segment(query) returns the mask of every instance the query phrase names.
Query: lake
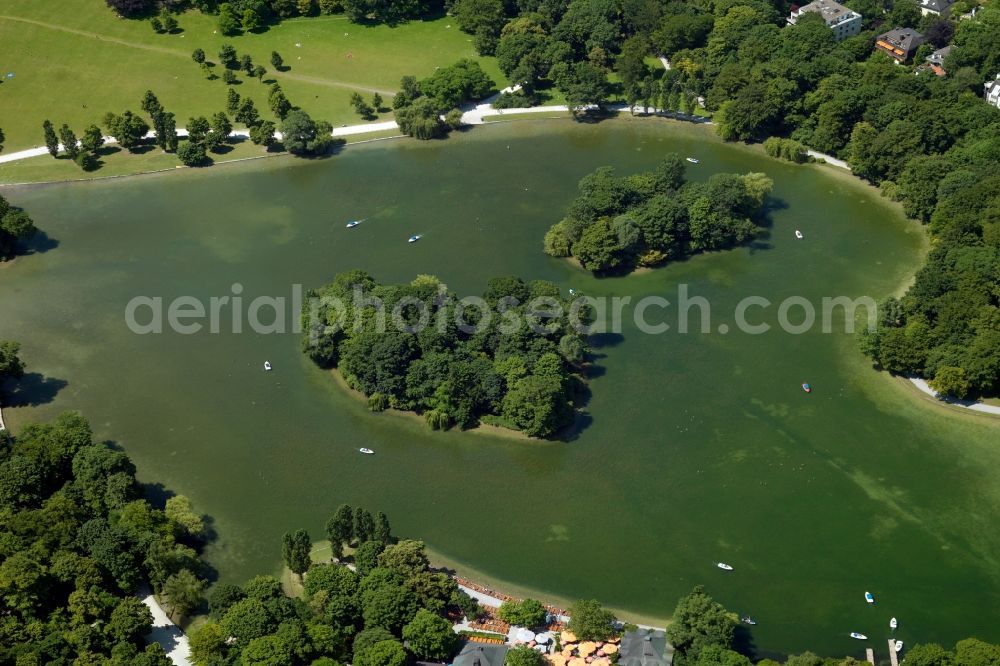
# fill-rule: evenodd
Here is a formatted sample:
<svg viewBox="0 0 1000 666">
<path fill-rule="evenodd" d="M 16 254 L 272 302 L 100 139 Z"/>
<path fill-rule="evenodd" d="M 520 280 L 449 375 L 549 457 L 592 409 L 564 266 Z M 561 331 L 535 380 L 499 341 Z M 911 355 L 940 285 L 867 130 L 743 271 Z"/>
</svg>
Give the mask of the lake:
<svg viewBox="0 0 1000 666">
<path fill-rule="evenodd" d="M 700 582 L 729 609 L 754 616 L 753 644 L 762 652 L 811 650 L 832 655 L 864 652 L 848 632 L 867 633 L 878 655 L 884 652 L 890 616 L 899 617 L 898 636 L 909 644 L 967 637 L 1000 640 L 995 611 L 1000 605 L 1000 428 L 995 420 L 953 413 L 916 399 L 899 381 L 872 371 L 839 319 L 837 332 L 740 334 L 732 324 L 740 299 L 756 295 L 776 304 L 789 297 L 885 296 L 900 290 L 922 261 L 923 233 L 877 196 L 829 167 L 790 165 L 711 139 L 709 130 L 653 120 L 623 120 L 590 125 L 562 121 L 509 123 L 431 142 L 395 141 L 353 146 L 327 161 L 276 159 L 129 179 L 4 190 L 49 236 L 48 249 L 0 268 L 0 338 L 22 341 L 32 404 L 4 410 L 11 427 L 76 407 L 89 418 L 98 436 L 121 444 L 137 464 L 141 477 L 191 497 L 197 509 L 211 515 L 219 537 L 207 554 L 225 580 L 278 570 L 281 533 L 304 526 L 319 541 L 325 521 L 342 501 L 387 512 L 397 534 L 417 538 L 464 570 L 557 600 L 593 597 L 636 618 L 664 619 L 681 595 Z M 244 333 L 135 335 L 125 326 L 125 307 L 136 296 L 207 299 L 226 295 L 290 297 L 296 283 L 310 289 L 353 267 L 367 270 L 382 282 L 408 281 L 420 273 L 435 274 L 459 295 L 480 294 L 488 278 L 512 273 L 598 296 L 677 298 L 680 285 L 711 303 L 711 327 L 707 333 L 643 334 L 627 312 L 619 334 L 598 335 L 584 426 L 570 441 L 545 443 L 458 432 L 434 433 L 417 421 L 369 412 L 301 354 L 299 336 Z M 769 233 L 753 245 L 619 278 L 598 279 L 542 252 L 542 236 L 575 195 L 577 179 L 600 165 L 614 165 L 622 175 L 651 168 L 669 150 L 701 159 L 687 170 L 693 180 L 726 171 L 764 171 L 775 180 Z M 751 321 L 775 321 L 775 307 L 748 310 Z M 671 321 L 670 310 L 650 308 L 646 317 Z M 357 229 L 345 230 L 346 220 L 368 217 Z"/>
</svg>

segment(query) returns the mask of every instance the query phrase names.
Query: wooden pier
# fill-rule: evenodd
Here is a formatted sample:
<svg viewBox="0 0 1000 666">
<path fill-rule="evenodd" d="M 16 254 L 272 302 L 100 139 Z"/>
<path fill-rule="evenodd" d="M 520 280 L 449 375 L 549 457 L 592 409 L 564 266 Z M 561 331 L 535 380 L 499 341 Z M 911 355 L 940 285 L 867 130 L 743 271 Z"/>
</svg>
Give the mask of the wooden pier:
<svg viewBox="0 0 1000 666">
<path fill-rule="evenodd" d="M 866 660 L 873 666 L 875 666 L 874 652 L 872 648 L 866 648 Z"/>
<path fill-rule="evenodd" d="M 895 647 L 895 639 L 888 639 L 888 644 L 891 666 L 898 666 L 898 662 L 897 653 Z"/>
</svg>

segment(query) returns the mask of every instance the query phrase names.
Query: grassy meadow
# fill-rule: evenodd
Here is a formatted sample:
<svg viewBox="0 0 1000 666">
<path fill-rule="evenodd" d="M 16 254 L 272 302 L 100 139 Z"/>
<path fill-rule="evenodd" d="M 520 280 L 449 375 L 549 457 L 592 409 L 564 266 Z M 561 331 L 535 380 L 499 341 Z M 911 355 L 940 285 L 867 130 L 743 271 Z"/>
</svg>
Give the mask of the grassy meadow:
<svg viewBox="0 0 1000 666">
<path fill-rule="evenodd" d="M 7 0 L 0 9 L 0 42 L 5 46 L 0 61 L 0 75 L 16 74 L 0 83 L 0 125 L 6 134 L 5 153 L 42 144 L 41 122 L 49 118 L 57 127 L 66 122 L 79 133 L 90 123 L 99 123 L 106 111 L 140 110 L 140 101 L 147 88 L 155 92 L 166 109 L 175 113 L 180 127 L 193 115 L 209 115 L 225 108 L 226 86 L 219 77 L 209 81 L 190 56 L 194 48 L 202 48 L 213 63 L 223 42 L 232 44 L 240 55 L 247 53 L 269 70 L 263 81 L 279 81 L 290 101 L 315 117 L 338 125 L 364 122 L 349 105 L 350 94 L 356 90 L 368 97 L 377 90 L 388 101 L 403 74 L 423 77 L 462 58 L 475 58 L 498 84 L 505 82 L 493 59 L 476 56 L 471 37 L 460 31 L 451 17 L 412 22 L 396 27 L 355 25 L 339 15 L 291 19 L 256 33 L 227 37 L 216 33 L 216 17 L 190 10 L 178 16 L 179 30 L 170 35 L 154 33 L 148 21 L 119 19 L 101 0 L 62 0 L 56 13 L 50 4 L 24 0 Z M 266 101 L 267 85 L 240 73 L 236 91 L 254 100 L 265 118 L 270 116 Z M 286 71 L 276 72 L 269 62 L 272 50 L 284 57 Z M 383 112 L 378 120 L 388 120 L 392 115 Z"/>
</svg>

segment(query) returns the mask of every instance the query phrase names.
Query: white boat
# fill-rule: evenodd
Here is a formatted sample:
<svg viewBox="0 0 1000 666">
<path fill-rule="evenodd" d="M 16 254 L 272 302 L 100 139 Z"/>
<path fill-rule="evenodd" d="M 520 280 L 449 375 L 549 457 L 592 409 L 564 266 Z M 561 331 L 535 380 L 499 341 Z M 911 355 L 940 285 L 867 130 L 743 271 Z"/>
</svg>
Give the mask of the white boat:
<svg viewBox="0 0 1000 666">
<path fill-rule="evenodd" d="M 799 230 L 795 230 L 795 235 L 797 239 L 802 239 L 803 237 L 803 235 L 801 231 Z"/>
<path fill-rule="evenodd" d="M 895 640 L 894 648 L 895 652 L 900 653 L 903 648 L 904 644 L 902 640 L 897 640 L 896 642 Z"/>
<path fill-rule="evenodd" d="M 422 235 L 418 234 L 410 237 L 408 240 L 409 243 L 413 243 L 419 241 L 422 237 Z"/>
<path fill-rule="evenodd" d="M 362 219 L 360 220 L 352 220 L 347 223 L 345 227 L 349 229 L 357 226 L 363 221 L 365 220 Z"/>
<path fill-rule="evenodd" d="M 733 567 L 732 566 L 725 563 L 720 562 L 716 564 L 718 568 L 727 571 L 733 571 Z"/>
<path fill-rule="evenodd" d="M 749 616 L 743 616 L 745 617 L 741 617 L 741 621 L 746 624 L 752 626 L 757 624 L 758 623 Z"/>
<path fill-rule="evenodd" d="M 272 367 L 269 361 L 265 361 L 264 364 L 264 370 L 267 371 L 271 371 Z"/>
<path fill-rule="evenodd" d="M 697 159 L 692 157 L 687 157 L 686 160 L 687 161 L 694 164 L 698 164 L 701 162 Z"/>
<path fill-rule="evenodd" d="M 375 453 L 372 449 L 366 448 L 361 448 L 360 447 L 359 452 L 363 454 L 372 455 Z"/>
<path fill-rule="evenodd" d="M 897 629 L 898 625 L 897 619 L 894 617 L 890 619 L 889 625 L 892 630 L 893 630 Z"/>
<path fill-rule="evenodd" d="M 849 637 L 859 640 L 866 640 L 869 638 L 865 635 L 860 633 L 855 632 L 851 632 Z"/>
<path fill-rule="evenodd" d="M 867 603 L 872 604 L 875 602 L 875 601 L 874 597 L 870 592 L 866 591 L 864 596 Z"/>
</svg>

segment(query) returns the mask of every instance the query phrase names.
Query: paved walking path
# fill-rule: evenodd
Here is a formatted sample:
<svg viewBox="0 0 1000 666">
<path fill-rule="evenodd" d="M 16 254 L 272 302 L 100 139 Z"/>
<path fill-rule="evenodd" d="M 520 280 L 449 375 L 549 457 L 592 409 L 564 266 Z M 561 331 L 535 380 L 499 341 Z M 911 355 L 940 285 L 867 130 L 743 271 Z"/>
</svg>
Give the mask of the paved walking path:
<svg viewBox="0 0 1000 666">
<path fill-rule="evenodd" d="M 989 405 L 977 402 L 962 400 L 946 397 L 940 395 L 930 387 L 925 379 L 910 376 L 909 381 L 922 392 L 946 403 L 952 405 L 965 408 L 977 412 L 1000 415 L 1000 406 Z"/>
<path fill-rule="evenodd" d="M 817 151 L 811 149 L 807 149 L 807 154 L 812 157 L 818 159 L 822 159 L 829 164 L 851 171 L 850 167 L 846 161 L 839 159 L 827 154 Z"/>
<path fill-rule="evenodd" d="M 190 648 L 188 638 L 179 627 L 172 622 L 155 597 L 148 589 L 144 588 L 140 593 L 143 602 L 150 610 L 153 616 L 153 630 L 144 638 L 150 642 L 155 642 L 161 645 L 168 657 L 175 666 L 193 666 L 190 656 Z"/>
</svg>

